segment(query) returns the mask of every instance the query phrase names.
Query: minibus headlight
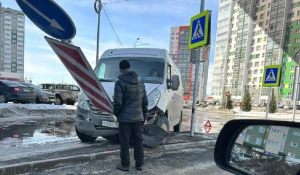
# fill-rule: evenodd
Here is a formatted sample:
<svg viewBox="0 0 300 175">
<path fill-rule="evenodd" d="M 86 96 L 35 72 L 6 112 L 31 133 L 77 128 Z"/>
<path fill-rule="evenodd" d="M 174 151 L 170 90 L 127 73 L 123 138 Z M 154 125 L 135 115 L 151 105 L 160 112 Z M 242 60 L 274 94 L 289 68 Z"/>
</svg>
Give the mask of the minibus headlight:
<svg viewBox="0 0 300 175">
<path fill-rule="evenodd" d="M 161 96 L 161 94 L 159 90 L 157 89 L 153 90 L 148 96 L 148 108 L 149 110 L 154 108 L 157 104 Z"/>
<path fill-rule="evenodd" d="M 80 92 L 78 95 L 78 106 L 83 109 L 86 110 L 90 110 L 90 109 L 87 102 L 87 98 L 83 92 Z"/>
</svg>

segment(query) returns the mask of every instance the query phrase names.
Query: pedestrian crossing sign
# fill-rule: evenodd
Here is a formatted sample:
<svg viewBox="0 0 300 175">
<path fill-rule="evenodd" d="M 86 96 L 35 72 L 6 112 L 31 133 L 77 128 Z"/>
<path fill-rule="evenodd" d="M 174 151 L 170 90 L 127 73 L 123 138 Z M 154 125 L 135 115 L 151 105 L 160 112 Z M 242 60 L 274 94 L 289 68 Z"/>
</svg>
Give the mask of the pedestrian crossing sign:
<svg viewBox="0 0 300 175">
<path fill-rule="evenodd" d="M 189 49 L 193 49 L 202 46 L 211 44 L 210 43 L 210 19 L 211 11 L 207 10 L 205 11 L 192 17 L 190 22 L 189 41 L 188 45 Z"/>
<path fill-rule="evenodd" d="M 270 66 L 265 66 L 264 71 L 263 79 L 262 84 L 263 87 L 278 87 L 280 85 L 281 65 L 272 65 Z"/>
</svg>

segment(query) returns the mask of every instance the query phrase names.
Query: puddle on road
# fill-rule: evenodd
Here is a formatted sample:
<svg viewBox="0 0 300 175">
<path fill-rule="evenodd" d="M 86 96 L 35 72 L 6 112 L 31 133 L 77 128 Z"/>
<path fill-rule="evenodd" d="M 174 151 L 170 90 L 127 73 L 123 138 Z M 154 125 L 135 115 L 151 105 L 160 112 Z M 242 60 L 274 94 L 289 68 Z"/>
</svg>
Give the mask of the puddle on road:
<svg viewBox="0 0 300 175">
<path fill-rule="evenodd" d="M 78 141 L 75 130 L 75 123 L 72 121 L 68 122 L 68 121 L 59 122 L 58 120 L 54 122 L 44 122 L 46 123 L 28 122 L 15 124 L 8 126 L 0 127 L 0 148 L 17 147 L 23 147 L 37 145 L 62 142 L 71 141 Z"/>
</svg>

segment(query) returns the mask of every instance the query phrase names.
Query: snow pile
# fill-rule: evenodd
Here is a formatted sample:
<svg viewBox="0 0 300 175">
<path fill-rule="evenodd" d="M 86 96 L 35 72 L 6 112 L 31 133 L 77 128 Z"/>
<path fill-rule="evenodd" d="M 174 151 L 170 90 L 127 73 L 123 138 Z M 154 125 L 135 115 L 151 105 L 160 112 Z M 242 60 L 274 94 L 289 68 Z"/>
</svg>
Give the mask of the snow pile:
<svg viewBox="0 0 300 175">
<path fill-rule="evenodd" d="M 0 123 L 7 123 L 19 121 L 18 122 L 33 120 L 31 121 L 53 121 L 65 119 L 72 120 L 72 122 L 75 118 L 77 106 L 61 105 L 39 104 L 17 104 L 10 103 L 6 104 L 0 104 Z"/>
<path fill-rule="evenodd" d="M 0 109 L 7 109 L 20 108 L 33 110 L 50 109 L 76 109 L 77 107 L 75 104 L 74 106 L 68 105 L 60 105 L 44 104 L 20 104 L 8 103 L 6 104 L 0 104 Z"/>
</svg>

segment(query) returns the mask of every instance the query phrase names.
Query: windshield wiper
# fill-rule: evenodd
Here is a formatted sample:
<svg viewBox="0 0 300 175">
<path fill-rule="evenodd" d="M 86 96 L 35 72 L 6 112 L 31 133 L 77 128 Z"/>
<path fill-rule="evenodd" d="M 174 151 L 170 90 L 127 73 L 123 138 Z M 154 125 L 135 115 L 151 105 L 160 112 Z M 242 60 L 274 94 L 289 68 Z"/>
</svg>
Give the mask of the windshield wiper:
<svg viewBox="0 0 300 175">
<path fill-rule="evenodd" d="M 106 82 L 115 82 L 112 80 L 99 78 L 99 81 Z"/>
</svg>

